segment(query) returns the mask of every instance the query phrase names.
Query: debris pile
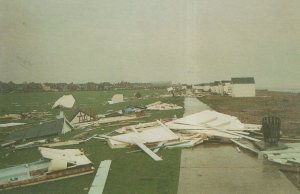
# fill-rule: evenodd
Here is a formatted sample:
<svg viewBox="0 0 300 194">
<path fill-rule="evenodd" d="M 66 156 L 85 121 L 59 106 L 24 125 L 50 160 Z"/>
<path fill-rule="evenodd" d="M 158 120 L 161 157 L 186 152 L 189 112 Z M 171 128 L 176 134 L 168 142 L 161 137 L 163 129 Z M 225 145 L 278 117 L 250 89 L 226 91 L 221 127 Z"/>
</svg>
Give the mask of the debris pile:
<svg viewBox="0 0 300 194">
<path fill-rule="evenodd" d="M 74 127 L 79 128 L 84 128 L 88 126 L 98 126 L 102 124 L 125 121 L 130 120 L 141 118 L 143 118 L 145 115 L 142 109 L 136 107 L 128 106 L 121 110 L 110 112 L 106 114 L 96 114 L 96 111 L 87 111 L 83 109 L 77 109 L 69 118 L 70 122 Z"/>
<path fill-rule="evenodd" d="M 101 137 L 105 138 L 111 148 L 121 148 L 130 147 L 135 145 L 139 147 L 151 157 L 158 162 L 161 158 L 155 154 L 159 148 L 192 147 L 212 138 L 217 137 L 230 140 L 237 144 L 239 139 L 245 139 L 257 142 L 261 140 L 249 136 L 249 131 L 255 131 L 260 130 L 261 126 L 260 125 L 246 124 L 241 123 L 236 117 L 209 110 L 200 112 L 178 119 L 170 121 L 164 123 L 160 121 L 145 123 L 123 127 L 114 131 L 114 134 L 106 135 L 101 135 Z M 151 146 L 151 148 L 147 147 Z"/>
<path fill-rule="evenodd" d="M 260 140 L 250 137 L 247 131 L 256 131 L 260 130 L 261 126 L 252 124 L 244 124 L 239 121 L 236 117 L 220 113 L 215 111 L 210 110 L 206 110 L 201 112 L 189 115 L 185 117 L 166 123 L 167 126 L 172 130 L 189 132 L 202 133 L 206 134 L 209 137 L 214 137 L 214 136 L 222 138 L 237 139 L 243 138 L 258 142 Z"/>
<path fill-rule="evenodd" d="M 202 141 L 206 139 L 206 135 L 196 134 L 187 134 L 175 133 L 160 121 L 155 121 L 157 122 L 152 122 L 135 125 L 128 126 L 115 130 L 116 135 L 106 136 L 108 135 L 101 135 L 101 137 L 105 138 L 111 148 L 122 148 L 129 147 L 135 145 L 139 147 L 152 158 L 157 161 L 161 160 L 163 159 L 155 154 L 159 148 L 164 147 L 164 148 L 187 147 L 191 147 L 198 144 L 204 142 Z M 146 146 L 155 146 L 153 151 Z"/>
<path fill-rule="evenodd" d="M 124 102 L 124 99 L 123 94 L 116 94 L 112 97 L 111 101 L 108 101 L 109 104 L 114 104 Z"/>
<path fill-rule="evenodd" d="M 21 116 L 23 118 L 38 119 L 42 119 L 51 115 L 52 115 L 51 113 L 47 112 L 39 112 L 35 110 L 31 112 L 22 113 Z"/>
<path fill-rule="evenodd" d="M 184 108 L 175 104 L 164 103 L 160 101 L 156 101 L 158 102 L 152 103 L 147 105 L 146 108 L 148 110 L 172 110 L 180 109 Z"/>
<path fill-rule="evenodd" d="M 23 117 L 19 114 L 3 114 L 5 115 L 0 115 L 0 118 L 3 119 L 20 119 Z"/>
<path fill-rule="evenodd" d="M 135 126 L 130 126 L 128 127 L 132 130 L 119 135 L 113 136 L 104 136 L 109 139 L 107 139 L 108 145 L 112 148 L 122 148 L 127 147 L 130 145 L 136 144 L 137 140 L 139 143 L 148 144 L 155 144 L 164 141 L 178 140 L 179 138 L 178 136 L 169 129 L 163 125 L 159 125 L 157 122 L 157 124 L 143 128 L 139 127 L 141 128 L 136 129 Z"/>
<path fill-rule="evenodd" d="M 291 166 L 296 165 L 300 166 L 300 143 L 286 143 L 284 144 L 288 147 L 285 149 L 276 150 L 266 151 L 262 151 L 262 154 L 270 161 L 280 164 Z"/>
</svg>

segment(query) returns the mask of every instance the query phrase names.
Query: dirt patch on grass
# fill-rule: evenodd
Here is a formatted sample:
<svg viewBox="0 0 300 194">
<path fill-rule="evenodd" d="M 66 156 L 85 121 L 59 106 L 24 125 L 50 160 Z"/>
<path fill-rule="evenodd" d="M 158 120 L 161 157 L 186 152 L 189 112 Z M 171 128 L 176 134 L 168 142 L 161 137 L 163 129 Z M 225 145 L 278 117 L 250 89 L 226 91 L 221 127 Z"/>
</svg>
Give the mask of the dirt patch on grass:
<svg viewBox="0 0 300 194">
<path fill-rule="evenodd" d="M 297 136 L 300 137 L 299 130 L 300 132 L 300 94 L 290 93 L 275 92 L 265 91 L 257 91 L 257 97 L 247 98 L 233 98 L 228 96 L 224 97 L 220 96 L 207 96 L 199 99 L 208 105 L 215 110 L 223 113 L 232 115 L 237 117 L 243 122 L 247 123 L 260 124 L 263 117 L 270 116 L 276 116 L 280 118 L 282 123 L 281 127 L 283 134 L 295 137 Z"/>
</svg>

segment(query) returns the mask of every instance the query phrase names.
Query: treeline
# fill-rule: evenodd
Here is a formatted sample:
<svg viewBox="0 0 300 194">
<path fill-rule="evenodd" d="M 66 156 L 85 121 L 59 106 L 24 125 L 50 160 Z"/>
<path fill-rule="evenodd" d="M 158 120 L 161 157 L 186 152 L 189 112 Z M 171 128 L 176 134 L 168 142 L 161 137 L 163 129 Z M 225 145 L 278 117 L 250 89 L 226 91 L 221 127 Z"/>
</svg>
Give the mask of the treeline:
<svg viewBox="0 0 300 194">
<path fill-rule="evenodd" d="M 32 82 L 26 83 L 28 82 L 21 83 L 7 82 L 1 82 L 0 80 L 0 91 L 1 93 L 10 92 L 31 92 L 54 91 L 103 91 L 107 90 L 126 89 L 160 89 L 165 88 L 170 86 L 167 84 L 140 83 L 121 82 L 117 83 L 104 82 L 100 83 L 96 83 L 92 82 L 76 84 L 77 83 L 36 83 Z"/>
</svg>

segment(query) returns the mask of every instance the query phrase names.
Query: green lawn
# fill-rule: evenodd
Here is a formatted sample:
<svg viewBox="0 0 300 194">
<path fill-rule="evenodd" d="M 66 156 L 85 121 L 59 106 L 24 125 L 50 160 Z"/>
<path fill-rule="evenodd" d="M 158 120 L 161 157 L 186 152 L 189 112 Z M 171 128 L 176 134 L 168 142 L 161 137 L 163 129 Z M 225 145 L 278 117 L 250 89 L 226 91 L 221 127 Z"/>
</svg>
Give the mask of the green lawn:
<svg viewBox="0 0 300 194">
<path fill-rule="evenodd" d="M 104 141 L 94 139 L 83 144 L 65 147 L 66 148 L 78 148 L 83 149 L 96 168 L 97 168 L 101 160 L 112 159 L 111 170 L 108 177 L 105 188 L 104 193 L 176 193 L 177 189 L 179 174 L 181 149 L 167 150 L 162 149 L 158 153 L 163 159 L 163 161 L 156 162 L 143 152 L 133 153 L 125 153 L 136 148 L 120 149 L 110 149 Z M 126 98 L 132 96 L 135 91 L 129 90 L 120 91 L 98 92 L 73 92 L 76 102 L 76 107 L 92 107 L 96 108 L 98 113 L 103 113 L 109 110 L 117 110 L 131 104 L 146 104 L 160 100 L 177 104 L 183 106 L 183 98 L 161 98 L 154 97 L 156 93 L 161 95 L 164 91 L 160 90 L 150 91 L 152 90 L 139 91 L 143 96 L 148 95 L 153 97 L 140 100 L 129 100 L 123 103 L 112 105 L 104 105 L 105 102 L 110 99 L 113 94 L 118 93 L 123 93 Z M 42 111 L 49 111 L 53 114 L 51 118 L 58 114 L 59 110 L 51 110 L 51 107 L 55 100 L 63 94 L 59 92 L 53 92 L 49 93 L 22 93 L 0 94 L 0 100 L 1 104 L 0 109 L 1 114 L 6 113 L 14 113 L 29 112 L 33 110 Z M 13 189 L 0 192 L 3 193 L 36 193 L 62 193 L 66 194 L 83 193 L 87 193 L 95 174 L 91 174 L 73 178 L 45 183 L 33 186 Z M 0 152 L 0 168 L 4 168 L 10 166 L 35 161 L 41 158 L 37 149 L 33 149 L 21 150 L 14 152 L 8 149 L 2 149 Z M 180 118 L 183 114 L 184 109 L 171 111 L 146 111 L 151 116 L 143 118 L 138 122 L 153 121 L 157 119 L 172 117 L 175 115 Z M 88 135 L 105 133 L 120 127 L 121 126 L 114 127 L 103 125 L 90 131 Z M 76 130 L 62 136 L 63 139 L 67 139 L 83 131 Z M 0 129 L 0 132 L 7 130 L 13 130 L 13 127 L 8 129 Z M 31 120 L 23 120 L 33 123 L 39 121 Z M 71 111 L 65 111 L 67 115 Z M 16 103 L 22 106 L 15 106 Z"/>
</svg>

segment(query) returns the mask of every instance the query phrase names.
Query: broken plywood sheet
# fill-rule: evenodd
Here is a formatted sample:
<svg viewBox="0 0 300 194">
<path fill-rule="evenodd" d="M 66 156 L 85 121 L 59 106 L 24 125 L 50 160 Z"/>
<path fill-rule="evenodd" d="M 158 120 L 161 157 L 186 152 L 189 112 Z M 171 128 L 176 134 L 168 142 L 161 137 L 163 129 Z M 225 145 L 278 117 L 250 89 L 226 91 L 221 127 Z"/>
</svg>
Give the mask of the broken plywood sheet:
<svg viewBox="0 0 300 194">
<path fill-rule="evenodd" d="M 69 140 L 68 141 L 60 142 L 56 142 L 52 143 L 44 144 L 41 146 L 50 147 L 56 147 L 63 146 L 74 145 L 79 144 L 83 141 Z"/>
<path fill-rule="evenodd" d="M 56 149 L 41 147 L 39 147 L 39 150 L 43 157 L 48 159 L 55 160 L 60 160 L 65 161 L 72 164 L 78 165 L 82 165 L 91 164 L 91 161 L 85 156 L 83 152 L 78 149 Z"/>
<path fill-rule="evenodd" d="M 204 139 L 202 138 L 196 138 L 189 140 L 185 140 L 175 143 L 171 144 L 173 143 L 166 144 L 165 147 L 166 148 L 170 149 L 175 148 L 186 148 L 193 147 L 199 144 L 203 143 Z"/>
<path fill-rule="evenodd" d="M 155 120 L 154 122 L 142 123 L 141 123 L 134 125 L 125 126 L 120 128 L 116 130 L 114 130 L 118 133 L 127 133 L 129 131 L 131 132 L 132 131 L 132 127 L 134 127 L 137 131 L 141 132 L 140 131 L 144 130 L 144 128 L 156 126 L 157 124 L 157 123 Z"/>
<path fill-rule="evenodd" d="M 262 127 L 262 125 L 253 124 L 243 123 L 244 126 L 246 130 L 251 131 L 260 131 Z"/>
<path fill-rule="evenodd" d="M 58 99 L 52 107 L 52 109 L 59 107 L 72 108 L 75 102 L 75 100 L 73 96 L 71 95 L 63 95 L 62 97 Z"/>
<path fill-rule="evenodd" d="M 261 140 L 246 136 L 250 134 L 244 131 L 253 130 L 260 130 L 260 125 L 244 124 L 242 123 L 235 117 L 210 110 L 206 110 L 201 112 L 189 115 L 185 117 L 169 122 L 164 125 L 168 126 L 170 129 L 179 131 L 181 130 L 190 132 L 194 132 L 205 133 L 209 136 L 213 136 L 232 139 L 243 138 L 258 142 Z"/>
<path fill-rule="evenodd" d="M 207 127 L 205 127 L 201 125 L 192 125 L 180 124 L 174 122 L 174 121 L 170 121 L 172 122 L 168 122 L 164 124 L 170 128 L 170 129 L 175 130 L 195 130 L 210 129 Z"/>
<path fill-rule="evenodd" d="M 252 147 L 246 145 L 233 139 L 231 139 L 232 142 L 243 148 L 251 151 L 257 154 L 259 153 L 259 150 L 256 149 Z"/>
<path fill-rule="evenodd" d="M 206 110 L 201 112 L 186 116 L 186 117 L 181 118 L 174 121 L 172 122 L 174 123 L 183 125 L 190 125 L 198 127 L 200 129 L 205 129 L 210 128 L 214 129 L 227 130 L 245 130 L 245 128 L 243 124 L 235 117 L 210 110 Z M 188 126 L 186 127 L 189 128 Z"/>
<path fill-rule="evenodd" d="M 204 111 L 192 114 L 176 120 L 174 122 L 179 124 L 190 125 L 202 125 L 206 123 L 210 122 L 217 119 L 217 116 L 212 112 L 216 112 L 214 111 L 206 110 Z"/>
<path fill-rule="evenodd" d="M 254 138 L 241 134 L 236 133 L 236 132 L 225 130 L 221 130 L 222 132 L 237 136 L 241 138 L 243 138 L 253 141 L 258 142 L 262 141 L 261 140 Z"/>
<path fill-rule="evenodd" d="M 142 143 L 141 139 L 138 138 L 140 137 L 133 137 L 132 140 L 134 143 L 146 153 L 153 159 L 156 161 L 161 161 L 162 159 L 162 158 L 155 154 L 155 153 Z"/>
<path fill-rule="evenodd" d="M 281 150 L 266 151 L 262 151 L 262 152 L 266 158 L 267 157 L 268 160 L 276 163 L 289 165 L 294 163 L 299 164 L 300 164 L 300 143 L 286 143 L 288 144 L 284 144 L 289 148 Z"/>
<path fill-rule="evenodd" d="M 238 139 L 242 137 L 236 135 L 230 134 L 220 131 L 212 129 L 208 129 L 206 130 L 188 130 L 188 132 L 200 133 L 204 133 L 205 134 L 209 137 L 218 137 L 225 138 L 234 139 Z"/>
<path fill-rule="evenodd" d="M 138 137 L 140 138 L 142 143 L 155 143 L 163 141 L 167 141 L 179 139 L 179 137 L 169 129 L 163 126 L 156 126 L 154 127 L 150 127 L 146 129 L 139 133 L 138 133 Z M 133 139 L 131 138 L 137 137 L 137 133 L 135 132 L 130 132 L 130 133 L 113 136 L 107 140 L 111 148 L 125 147 L 129 144 L 135 144 L 135 142 L 131 140 Z"/>
<path fill-rule="evenodd" d="M 143 118 L 141 117 L 139 117 L 135 115 L 131 115 L 129 116 L 120 116 L 104 118 L 99 119 L 96 121 L 86 122 L 82 123 L 78 123 L 74 124 L 74 127 L 78 128 L 82 128 L 94 125 L 96 126 L 101 124 L 117 122 L 123 121 L 132 120 L 139 118 Z"/>
</svg>

